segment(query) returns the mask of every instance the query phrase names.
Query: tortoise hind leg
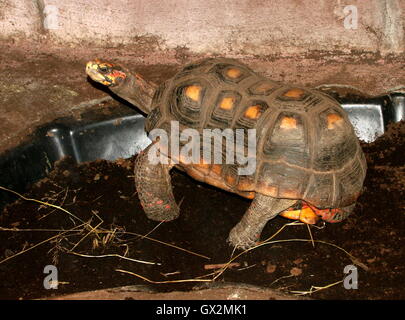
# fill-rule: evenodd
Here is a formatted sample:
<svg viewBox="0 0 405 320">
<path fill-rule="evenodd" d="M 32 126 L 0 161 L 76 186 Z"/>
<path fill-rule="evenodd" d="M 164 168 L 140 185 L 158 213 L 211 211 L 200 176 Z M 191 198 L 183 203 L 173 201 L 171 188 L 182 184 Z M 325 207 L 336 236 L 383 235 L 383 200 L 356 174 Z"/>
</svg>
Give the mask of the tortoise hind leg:
<svg viewBox="0 0 405 320">
<path fill-rule="evenodd" d="M 148 160 L 148 152 L 152 145 L 140 153 L 136 160 L 135 167 L 135 183 L 137 192 L 142 206 L 148 218 L 157 221 L 169 221 L 175 219 L 179 216 L 179 209 L 175 201 L 172 189 L 170 174 L 171 165 L 159 163 L 154 165 Z"/>
<path fill-rule="evenodd" d="M 259 238 L 262 231 L 267 222 L 277 216 L 281 212 L 287 209 L 295 204 L 297 200 L 283 199 L 279 199 L 256 193 L 256 195 L 247 211 L 244 215 L 241 220 L 231 231 L 228 240 L 235 247 L 242 249 L 246 249 L 254 246 Z"/>
</svg>

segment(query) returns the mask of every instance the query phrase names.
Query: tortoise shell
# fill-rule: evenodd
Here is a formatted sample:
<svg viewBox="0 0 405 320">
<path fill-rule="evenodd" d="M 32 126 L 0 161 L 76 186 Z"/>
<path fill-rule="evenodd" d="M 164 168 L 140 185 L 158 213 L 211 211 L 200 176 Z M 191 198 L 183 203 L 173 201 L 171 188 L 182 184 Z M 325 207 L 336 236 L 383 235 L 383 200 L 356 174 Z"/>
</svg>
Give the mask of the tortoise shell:
<svg viewBox="0 0 405 320">
<path fill-rule="evenodd" d="M 295 86 L 287 86 L 258 75 L 245 65 L 235 60 L 223 58 L 219 59 L 208 59 L 188 65 L 172 78 L 165 82 L 156 90 L 152 103 L 152 111 L 147 118 L 146 131 L 158 128 L 169 130 L 171 121 L 178 120 L 181 129 L 193 128 L 201 132 L 205 128 L 256 129 L 256 169 L 254 174 L 245 176 L 237 174 L 238 164 L 184 164 L 179 158 L 179 165 L 191 176 L 196 179 L 252 199 L 256 192 L 278 198 L 293 199 L 301 199 L 319 208 L 335 208 L 344 207 L 354 203 L 361 191 L 366 172 L 366 161 L 358 140 L 345 112 L 336 100 L 317 90 Z"/>
</svg>

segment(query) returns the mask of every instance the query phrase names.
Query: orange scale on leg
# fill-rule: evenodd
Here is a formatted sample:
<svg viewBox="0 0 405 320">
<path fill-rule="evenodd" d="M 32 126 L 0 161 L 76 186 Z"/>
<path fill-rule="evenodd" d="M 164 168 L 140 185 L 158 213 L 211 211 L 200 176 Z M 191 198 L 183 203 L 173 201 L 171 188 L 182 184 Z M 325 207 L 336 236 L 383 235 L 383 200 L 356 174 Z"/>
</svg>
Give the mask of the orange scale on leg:
<svg viewBox="0 0 405 320">
<path fill-rule="evenodd" d="M 218 164 L 214 164 L 211 166 L 211 170 L 213 174 L 217 176 L 221 176 L 222 170 L 222 166 Z"/>
</svg>

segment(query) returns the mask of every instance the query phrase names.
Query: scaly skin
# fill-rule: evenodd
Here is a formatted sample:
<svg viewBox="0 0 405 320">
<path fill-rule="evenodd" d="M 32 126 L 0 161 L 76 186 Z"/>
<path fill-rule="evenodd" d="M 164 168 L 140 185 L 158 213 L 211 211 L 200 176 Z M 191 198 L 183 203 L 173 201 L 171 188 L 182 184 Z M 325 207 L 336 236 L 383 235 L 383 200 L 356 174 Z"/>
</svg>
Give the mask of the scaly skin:
<svg viewBox="0 0 405 320">
<path fill-rule="evenodd" d="M 170 174 L 170 170 L 172 166 L 159 163 L 155 165 L 150 162 L 148 158 L 148 151 L 152 148 L 152 144 L 139 154 L 136 160 L 134 172 L 135 172 L 135 179 L 136 189 L 142 206 L 148 218 L 157 221 L 168 221 L 176 219 L 179 215 L 179 209 L 176 203 L 173 195 Z"/>
<path fill-rule="evenodd" d="M 112 63 L 101 61 L 97 59 L 93 61 L 89 61 L 86 65 L 86 73 L 92 80 L 108 87 L 113 93 L 126 100 L 138 108 L 146 114 L 149 114 L 151 110 L 151 105 L 152 99 L 157 87 L 154 83 L 144 80 L 140 74 L 128 72 L 128 70 Z"/>
<path fill-rule="evenodd" d="M 298 200 L 280 199 L 274 198 L 256 193 L 255 197 L 247 211 L 240 221 L 231 231 L 228 240 L 232 246 L 242 249 L 247 249 L 257 244 L 257 242 L 263 229 L 267 222 L 277 216 L 277 215 L 295 204 Z"/>
</svg>

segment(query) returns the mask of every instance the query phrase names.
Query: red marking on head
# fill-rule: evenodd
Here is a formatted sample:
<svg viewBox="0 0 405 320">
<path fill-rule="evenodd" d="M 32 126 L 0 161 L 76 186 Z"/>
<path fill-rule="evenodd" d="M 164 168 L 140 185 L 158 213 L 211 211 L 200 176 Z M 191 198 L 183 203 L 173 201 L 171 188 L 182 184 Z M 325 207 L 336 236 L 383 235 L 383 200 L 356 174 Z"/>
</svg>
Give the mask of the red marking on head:
<svg viewBox="0 0 405 320">
<path fill-rule="evenodd" d="M 168 203 L 165 207 L 165 209 L 171 209 L 171 207 Z"/>
<path fill-rule="evenodd" d="M 115 78 L 119 77 L 123 79 L 127 78 L 126 77 L 126 74 L 123 72 L 117 70 L 113 70 L 113 73 L 112 71 L 111 76 L 113 76 Z"/>
<path fill-rule="evenodd" d="M 342 210 L 338 208 L 320 209 L 308 204 L 309 207 L 314 211 L 316 215 L 320 216 L 322 219 L 323 220 L 329 223 L 336 223 L 342 221 L 340 220 L 335 220 L 333 219 L 337 213 L 342 213 Z"/>
</svg>

